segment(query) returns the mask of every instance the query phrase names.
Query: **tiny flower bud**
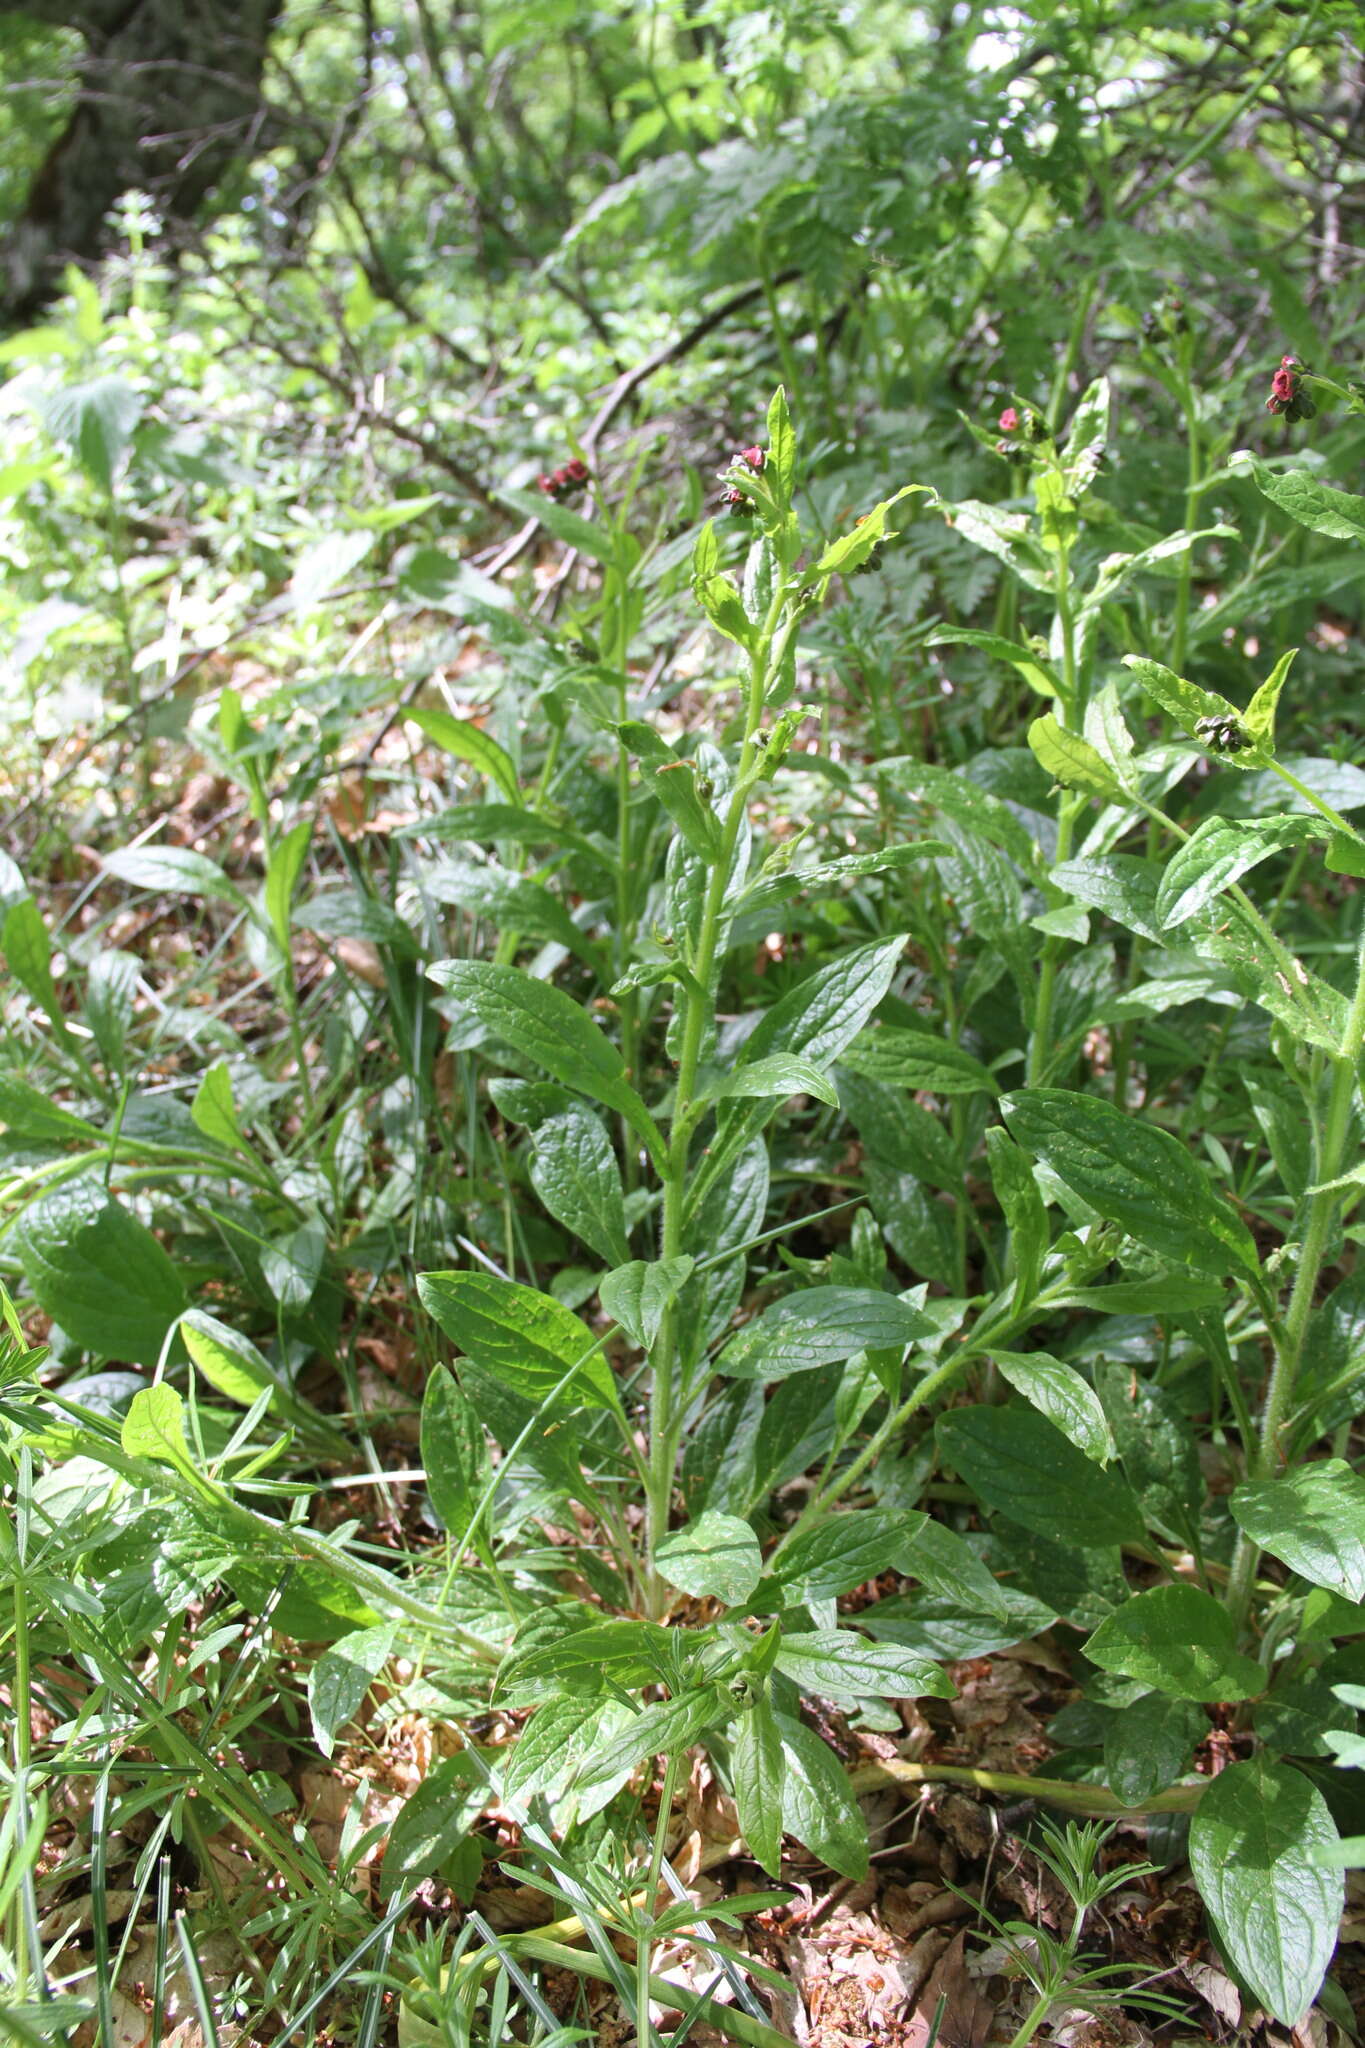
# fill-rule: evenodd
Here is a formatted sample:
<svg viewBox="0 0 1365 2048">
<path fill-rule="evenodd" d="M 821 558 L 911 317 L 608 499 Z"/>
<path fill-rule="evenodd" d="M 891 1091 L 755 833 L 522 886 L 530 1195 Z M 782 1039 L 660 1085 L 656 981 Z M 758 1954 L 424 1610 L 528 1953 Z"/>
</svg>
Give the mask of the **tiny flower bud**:
<svg viewBox="0 0 1365 2048">
<path fill-rule="evenodd" d="M 1014 433 L 1020 426 L 1020 417 L 1016 408 L 1011 406 L 1005 408 L 999 416 L 998 424 L 1000 429 L 1006 433 Z"/>
<path fill-rule="evenodd" d="M 766 457 L 764 449 L 757 445 L 752 445 L 740 450 L 740 458 L 756 473 L 763 469 Z"/>
</svg>

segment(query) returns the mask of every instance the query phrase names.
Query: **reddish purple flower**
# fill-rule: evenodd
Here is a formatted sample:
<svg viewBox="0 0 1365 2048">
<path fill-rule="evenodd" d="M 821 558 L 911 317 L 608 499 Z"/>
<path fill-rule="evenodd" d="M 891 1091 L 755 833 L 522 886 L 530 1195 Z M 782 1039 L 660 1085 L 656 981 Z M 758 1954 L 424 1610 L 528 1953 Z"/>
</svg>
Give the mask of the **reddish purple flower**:
<svg viewBox="0 0 1365 2048">
<path fill-rule="evenodd" d="M 1265 400 L 1266 409 L 1275 414 L 1283 414 L 1290 422 L 1313 417 L 1317 407 L 1302 389 L 1302 373 L 1306 367 L 1299 357 L 1291 353 L 1283 356 L 1272 376 L 1270 397 Z"/>
<path fill-rule="evenodd" d="M 743 461 L 756 474 L 762 470 L 766 458 L 764 449 L 757 445 L 752 445 L 741 450 L 738 459 Z"/>
<path fill-rule="evenodd" d="M 1009 406 L 1001 412 L 998 422 L 999 428 L 1006 433 L 1012 433 L 1018 430 L 1020 423 L 1020 416 L 1016 408 Z"/>
</svg>

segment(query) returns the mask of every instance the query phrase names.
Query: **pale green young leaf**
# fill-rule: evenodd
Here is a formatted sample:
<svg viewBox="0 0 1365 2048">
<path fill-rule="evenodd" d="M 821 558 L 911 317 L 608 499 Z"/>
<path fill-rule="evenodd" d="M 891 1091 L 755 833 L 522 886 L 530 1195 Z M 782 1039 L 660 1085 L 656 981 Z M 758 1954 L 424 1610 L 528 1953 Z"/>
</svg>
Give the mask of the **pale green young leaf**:
<svg viewBox="0 0 1365 2048">
<path fill-rule="evenodd" d="M 791 421 L 785 389 L 779 385 L 770 402 L 767 415 L 767 446 L 765 467 L 770 465 L 776 474 L 780 503 L 790 503 L 795 477 L 796 439 Z"/>
<path fill-rule="evenodd" d="M 1049 713 L 1032 722 L 1028 729 L 1028 743 L 1040 765 L 1055 781 L 1106 802 L 1122 803 L 1127 793 L 1105 760 L 1089 741 L 1061 726 L 1053 714 Z"/>
<path fill-rule="evenodd" d="M 1254 819 L 1207 817 L 1171 856 L 1157 892 L 1155 914 L 1167 932 L 1194 917 L 1256 865 L 1281 850 L 1328 836 L 1325 821 L 1298 812 Z"/>
<path fill-rule="evenodd" d="M 763 1567 L 759 1543 L 748 1523 L 728 1513 L 707 1509 L 694 1521 L 668 1535 L 656 1549 L 654 1564 L 671 1585 L 694 1597 L 715 1597 L 736 1608 L 747 1602 L 762 1575 Z"/>
<path fill-rule="evenodd" d="M 225 1061 L 219 1058 L 206 1068 L 191 1104 L 191 1114 L 196 1125 L 206 1137 L 233 1150 L 249 1151 L 237 1117 L 230 1072 Z"/>
<path fill-rule="evenodd" d="M 308 852 L 313 826 L 312 818 L 299 819 L 270 849 L 264 887 L 264 902 L 272 933 L 282 954 L 289 953 L 293 896 Z"/>
<path fill-rule="evenodd" d="M 459 718 L 442 710 L 418 707 L 406 710 L 405 717 L 439 748 L 457 758 L 469 762 L 513 804 L 519 801 L 519 789 L 515 767 L 507 751 L 472 719 Z"/>
<path fill-rule="evenodd" d="M 1007 1382 L 1089 1458 L 1103 1466 L 1115 1455 L 1115 1443 L 1098 1396 L 1075 1368 L 1044 1352 L 1022 1353 L 993 1349 L 989 1355 Z"/>
<path fill-rule="evenodd" d="M 264 1391 L 277 1392 L 277 1379 L 267 1360 L 252 1341 L 206 1311 L 192 1308 L 180 1319 L 180 1333 L 190 1357 L 204 1378 L 227 1398 L 249 1407 Z"/>
<path fill-rule="evenodd" d="M 1280 694 L 1298 650 L 1289 648 L 1277 661 L 1269 677 L 1257 688 L 1243 716 L 1243 724 L 1254 745 L 1266 753 L 1273 753 L 1276 716 Z"/>
</svg>

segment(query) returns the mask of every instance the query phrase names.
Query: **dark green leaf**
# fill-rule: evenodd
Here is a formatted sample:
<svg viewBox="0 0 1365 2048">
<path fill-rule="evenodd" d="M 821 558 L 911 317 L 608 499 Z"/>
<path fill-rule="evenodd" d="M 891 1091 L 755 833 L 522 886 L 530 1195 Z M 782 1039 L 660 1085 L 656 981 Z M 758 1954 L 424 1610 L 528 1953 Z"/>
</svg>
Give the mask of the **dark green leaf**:
<svg viewBox="0 0 1365 2048">
<path fill-rule="evenodd" d="M 458 1350 L 523 1398 L 539 1403 L 565 1381 L 562 1400 L 600 1407 L 616 1407 L 619 1400 L 610 1368 L 583 1324 L 557 1300 L 534 1289 L 487 1273 L 453 1271 L 418 1275 L 418 1293 L 423 1305 Z"/>
<path fill-rule="evenodd" d="M 956 1469 L 982 1502 L 989 1508 L 1048 1538 L 1080 1547 L 1142 1541 L 1146 1531 L 1138 1504 L 1127 1484 L 1112 1471 L 1094 1464 L 1038 1412 L 1015 1401 L 1001 1407 L 977 1406 L 951 1411 L 937 1421 L 936 1435 L 943 1460 Z"/>
<path fill-rule="evenodd" d="M 781 1739 L 785 1770 L 782 1796 L 784 1829 L 842 1876 L 857 1880 L 866 1874 L 869 1858 L 867 1830 L 841 1763 L 820 1737 L 802 1723 L 782 1714 L 774 1715 Z"/>
<path fill-rule="evenodd" d="M 490 1467 L 483 1426 L 468 1398 L 447 1368 L 436 1366 L 429 1375 L 423 1401 L 420 1431 L 420 1447 L 430 1500 L 445 1529 L 457 1543 L 466 1539 L 489 1479 Z"/>
<path fill-rule="evenodd" d="M 892 1643 L 874 1644 L 850 1629 L 830 1629 L 812 1633 L 784 1634 L 776 1657 L 777 1666 L 807 1694 L 836 1700 L 866 1696 L 892 1698 L 927 1696 L 951 1698 L 956 1690 L 944 1672 L 932 1661 Z"/>
<path fill-rule="evenodd" d="M 1263 1692 L 1268 1679 L 1261 1665 L 1236 1650 L 1236 1626 L 1228 1609 L 1210 1595 L 1187 1583 L 1160 1585 L 1133 1596 L 1090 1637 L 1085 1646 L 1087 1656 L 1104 1670 L 1120 1673 L 1175 1699 L 1207 1702 L 1241 1700 Z"/>
<path fill-rule="evenodd" d="M 626 1078 L 621 1054 L 584 1010 L 561 990 L 510 967 L 484 962 L 444 961 L 429 968 L 429 977 L 442 985 L 490 1031 L 557 1080 L 623 1114 L 659 1161 L 663 1155 L 662 1141 L 652 1118 Z"/>
<path fill-rule="evenodd" d="M 737 1335 L 718 1357 L 716 1369 L 727 1377 L 774 1379 L 842 1360 L 863 1349 L 903 1349 L 918 1338 L 935 1334 L 936 1327 L 928 1317 L 888 1294 L 869 1289 L 818 1286 L 780 1300 Z"/>
<path fill-rule="evenodd" d="M 1169 1133 L 1129 1115 L 1106 1100 L 1055 1089 L 1027 1089 L 1005 1099 L 1001 1106 L 1013 1135 L 1028 1151 L 1041 1158 L 1087 1204 L 1172 1262 L 1219 1276 L 1238 1266 L 1254 1275 L 1259 1269 L 1254 1239 L 1231 1205 L 1212 1190 L 1204 1171 L 1187 1148 Z"/>
<path fill-rule="evenodd" d="M 547 1210 L 611 1266 L 621 1266 L 630 1259 L 621 1176 L 615 1153 L 599 1119 L 579 1107 L 536 1124 L 533 1136 L 534 1153 L 530 1173 L 533 1186 Z"/>
<path fill-rule="evenodd" d="M 757 1862 L 773 1877 L 780 1875 L 785 1762 L 780 1729 L 768 1702 L 759 1698 L 739 1720 L 731 1736 L 731 1775 L 740 1828 Z"/>
<path fill-rule="evenodd" d="M 14 1246 L 35 1299 L 79 1347 L 99 1357 L 155 1366 L 167 1333 L 186 1305 L 180 1274 L 156 1238 L 92 1178 L 80 1178 L 50 1190 L 24 1209 L 12 1235 Z"/>
</svg>

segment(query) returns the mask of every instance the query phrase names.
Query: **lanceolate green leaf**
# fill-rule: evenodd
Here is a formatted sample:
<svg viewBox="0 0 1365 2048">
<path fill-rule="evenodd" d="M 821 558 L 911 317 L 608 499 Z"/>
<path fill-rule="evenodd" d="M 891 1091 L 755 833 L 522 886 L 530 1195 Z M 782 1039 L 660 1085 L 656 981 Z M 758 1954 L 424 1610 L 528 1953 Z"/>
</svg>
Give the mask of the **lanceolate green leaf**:
<svg viewBox="0 0 1365 2048">
<path fill-rule="evenodd" d="M 612 1267 L 629 1261 L 623 1186 L 615 1153 L 598 1117 L 576 1107 L 536 1125 L 533 1135 L 532 1183 L 548 1211 Z"/>
<path fill-rule="evenodd" d="M 470 1530 L 489 1478 L 489 1458 L 483 1427 L 471 1403 L 450 1372 L 439 1365 L 429 1375 L 423 1401 L 420 1430 L 421 1454 L 431 1503 L 454 1542 L 461 1543 Z"/>
<path fill-rule="evenodd" d="M 594 949 L 586 933 L 575 924 L 561 900 L 546 886 L 491 861 L 452 855 L 430 866 L 423 874 L 423 888 L 435 901 L 453 904 L 504 932 L 519 933 L 564 946 L 567 951 L 591 960 Z"/>
<path fill-rule="evenodd" d="M 720 1355 L 716 1369 L 727 1377 L 774 1379 L 845 1359 L 862 1350 L 903 1349 L 917 1338 L 934 1334 L 936 1327 L 929 1318 L 893 1296 L 870 1289 L 819 1286 L 781 1300 L 736 1336 Z"/>
<path fill-rule="evenodd" d="M 892 1643 L 873 1643 L 850 1629 L 831 1629 L 784 1635 L 776 1657 L 777 1666 L 809 1695 L 837 1699 L 865 1696 L 894 1698 L 923 1696 L 952 1697 L 955 1689 L 945 1673 L 930 1660 Z"/>
<path fill-rule="evenodd" d="M 911 1091 L 924 1091 L 946 1096 L 999 1092 L 991 1072 L 967 1050 L 944 1037 L 928 1032 L 886 1025 L 863 1033 L 841 1054 L 841 1064 L 857 1074 Z"/>
<path fill-rule="evenodd" d="M 759 1698 L 737 1722 L 731 1737 L 732 1779 L 740 1826 L 753 1855 L 770 1876 L 780 1875 L 785 1762 L 780 1729 L 767 1701 Z"/>
<path fill-rule="evenodd" d="M 1001 1106 L 1012 1134 L 1025 1149 L 1043 1160 L 1062 1181 L 1098 1212 L 1171 1261 L 1219 1276 L 1237 1269 L 1255 1274 L 1259 1269 L 1254 1239 L 1231 1205 L 1211 1188 L 1205 1172 L 1188 1149 L 1169 1133 L 1124 1112 L 1103 1098 L 1054 1089 L 1027 1089 L 1005 1099 Z"/>
<path fill-rule="evenodd" d="M 576 1790 L 590 1793 L 596 1786 L 621 1783 L 635 1766 L 650 1756 L 675 1754 L 688 1748 L 709 1727 L 726 1718 L 733 1709 L 733 1702 L 725 1689 L 715 1685 L 701 1687 L 671 1699 L 644 1707 L 629 1723 L 597 1749 L 576 1779 Z"/>
<path fill-rule="evenodd" d="M 625 1117 L 659 1162 L 663 1157 L 663 1141 L 645 1105 L 626 1079 L 623 1058 L 597 1024 L 564 991 L 510 967 L 485 962 L 444 961 L 429 968 L 429 977 L 448 989 L 492 1033 L 567 1086 L 598 1101 Z"/>
<path fill-rule="evenodd" d="M 562 1398 L 585 1405 L 616 1408 L 619 1399 L 610 1369 L 583 1323 L 558 1301 L 533 1289 L 487 1273 L 451 1271 L 418 1275 L 418 1292 L 423 1305 L 457 1349 L 520 1396 L 537 1402 L 551 1395 L 572 1369 L 576 1368 Z"/>
<path fill-rule="evenodd" d="M 519 789 L 515 766 L 502 746 L 471 719 L 461 719 L 441 710 L 414 708 L 404 714 L 437 746 L 454 757 L 468 761 L 514 805 L 519 801 Z"/>
<path fill-rule="evenodd" d="M 185 894 L 241 903 L 240 893 L 221 868 L 207 857 L 189 849 L 157 845 L 126 849 L 107 856 L 103 864 L 107 871 L 132 886 L 159 892 Z"/>
<path fill-rule="evenodd" d="M 1335 539 L 1365 542 L 1365 499 L 1323 483 L 1301 470 L 1276 471 L 1263 462 L 1240 453 L 1237 460 L 1251 469 L 1260 492 L 1301 525 Z"/>
<path fill-rule="evenodd" d="M 783 1816 L 785 1829 L 839 1874 L 856 1880 L 867 1873 L 869 1855 L 866 1825 L 852 1793 L 846 1773 L 836 1756 L 814 1731 L 801 1722 L 779 1713 L 775 1716 L 784 1755 Z"/>
<path fill-rule="evenodd" d="M 1158 891 L 1155 906 L 1156 918 L 1167 931 L 1188 921 L 1245 874 L 1278 851 L 1328 836 L 1325 821 L 1300 814 L 1245 820 L 1215 817 L 1205 820 L 1169 860 Z"/>
<path fill-rule="evenodd" d="M 1293 1766 L 1261 1756 L 1228 1766 L 1208 1786 L 1190 1826 L 1190 1863 L 1208 1914 L 1228 1960 L 1259 2002 L 1285 2026 L 1296 2026 L 1318 1993 L 1331 1958 L 1344 1901 L 1344 1875 L 1317 1863 L 1316 1854 L 1336 1848 L 1337 1834 L 1322 1794 Z"/>
<path fill-rule="evenodd" d="M 1115 1453 L 1114 1440 L 1097 1394 L 1075 1368 L 1043 1352 L 1021 1353 L 993 1349 L 990 1356 L 1006 1380 L 1088 1457 L 1104 1465 Z"/>
<path fill-rule="evenodd" d="M 322 1755 L 331 1757 L 337 1732 L 356 1714 L 371 1684 L 392 1651 L 395 1633 L 394 1625 L 387 1623 L 343 1636 L 319 1656 L 308 1672 L 308 1700 L 314 1735 Z"/>
</svg>

